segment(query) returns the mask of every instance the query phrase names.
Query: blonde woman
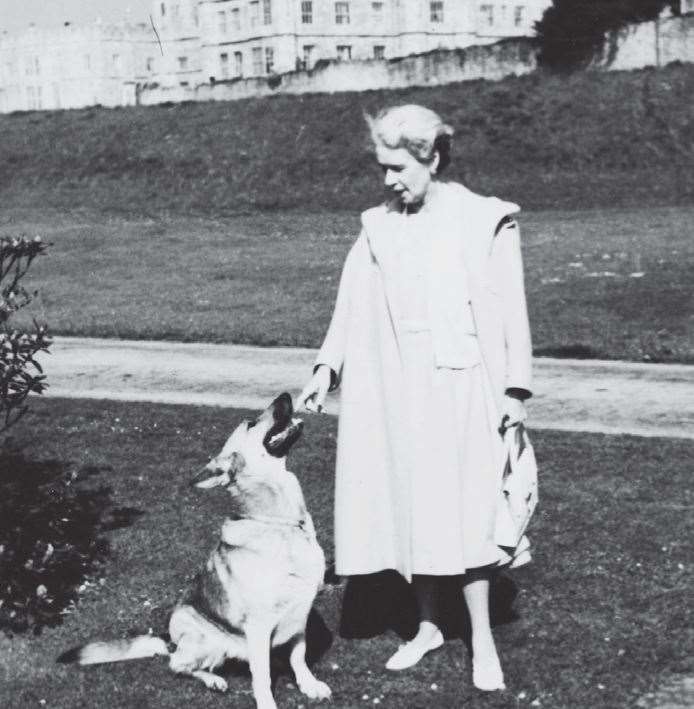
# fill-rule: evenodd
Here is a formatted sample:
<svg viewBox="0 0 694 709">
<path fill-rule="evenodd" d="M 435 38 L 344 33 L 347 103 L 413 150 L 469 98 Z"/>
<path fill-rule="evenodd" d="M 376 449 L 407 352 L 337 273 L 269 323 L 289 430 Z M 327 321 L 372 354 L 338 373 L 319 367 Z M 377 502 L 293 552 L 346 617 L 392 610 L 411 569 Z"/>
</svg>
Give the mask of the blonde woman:
<svg viewBox="0 0 694 709">
<path fill-rule="evenodd" d="M 390 196 L 386 203 L 362 213 L 362 231 L 346 258 L 332 319 L 310 380 L 299 398 L 308 411 L 321 411 L 327 392 L 341 387 L 336 474 L 335 529 L 336 573 L 349 577 L 393 568 L 411 582 L 420 613 L 417 636 L 397 649 L 385 666 L 392 670 L 406 669 L 443 644 L 436 598 L 439 577 L 461 575 L 461 593 L 471 618 L 474 685 L 488 691 L 504 688 L 504 678 L 489 622 L 489 583 L 495 569 L 513 562 L 516 550 L 501 546 L 497 516 L 504 452 L 499 426 L 512 426 L 526 417 L 523 401 L 531 395 L 531 349 L 518 226 L 511 216 L 520 210 L 515 204 L 477 195 L 458 183 L 442 181 L 441 174 L 450 159 L 452 129 L 434 112 L 417 104 L 388 108 L 368 120 L 375 151 Z"/>
</svg>

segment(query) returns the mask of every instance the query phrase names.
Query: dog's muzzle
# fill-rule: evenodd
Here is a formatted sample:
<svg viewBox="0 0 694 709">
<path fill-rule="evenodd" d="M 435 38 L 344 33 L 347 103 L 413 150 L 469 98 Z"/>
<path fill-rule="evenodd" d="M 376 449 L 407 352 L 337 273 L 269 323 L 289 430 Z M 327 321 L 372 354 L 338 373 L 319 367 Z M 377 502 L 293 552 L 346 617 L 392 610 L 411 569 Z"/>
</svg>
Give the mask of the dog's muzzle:
<svg viewBox="0 0 694 709">
<path fill-rule="evenodd" d="M 268 410 L 272 412 L 273 422 L 263 440 L 263 444 L 269 454 L 278 457 L 286 456 L 293 444 L 297 441 L 301 434 L 303 426 L 303 421 L 293 416 L 294 411 L 291 396 L 287 393 L 283 393 L 273 401 Z"/>
</svg>

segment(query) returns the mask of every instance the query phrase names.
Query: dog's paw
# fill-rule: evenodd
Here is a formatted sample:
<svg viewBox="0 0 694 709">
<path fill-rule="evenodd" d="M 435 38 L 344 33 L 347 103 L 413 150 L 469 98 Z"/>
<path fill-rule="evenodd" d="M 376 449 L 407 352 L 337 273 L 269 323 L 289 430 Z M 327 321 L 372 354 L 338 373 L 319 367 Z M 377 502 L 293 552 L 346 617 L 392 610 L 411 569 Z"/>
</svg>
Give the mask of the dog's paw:
<svg viewBox="0 0 694 709">
<path fill-rule="evenodd" d="M 218 692 L 223 693 L 228 690 L 228 685 L 227 681 L 223 678 L 219 676 L 212 673 L 210 673 L 202 680 L 209 689 Z"/>
<path fill-rule="evenodd" d="M 309 679 L 306 679 L 299 684 L 300 691 L 310 699 L 321 700 L 329 699 L 333 696 L 330 687 L 325 683 L 313 677 Z"/>
</svg>

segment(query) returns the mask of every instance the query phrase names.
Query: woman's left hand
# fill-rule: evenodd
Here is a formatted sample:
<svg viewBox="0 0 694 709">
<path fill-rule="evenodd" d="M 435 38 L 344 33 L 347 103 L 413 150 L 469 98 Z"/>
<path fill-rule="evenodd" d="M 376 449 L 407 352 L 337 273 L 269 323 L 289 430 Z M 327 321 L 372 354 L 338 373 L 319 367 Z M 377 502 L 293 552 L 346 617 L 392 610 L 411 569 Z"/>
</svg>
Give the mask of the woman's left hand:
<svg viewBox="0 0 694 709">
<path fill-rule="evenodd" d="M 527 412 L 524 403 L 519 399 L 505 394 L 504 398 L 501 423 L 499 428 L 503 431 L 526 420 L 527 418 Z"/>
</svg>

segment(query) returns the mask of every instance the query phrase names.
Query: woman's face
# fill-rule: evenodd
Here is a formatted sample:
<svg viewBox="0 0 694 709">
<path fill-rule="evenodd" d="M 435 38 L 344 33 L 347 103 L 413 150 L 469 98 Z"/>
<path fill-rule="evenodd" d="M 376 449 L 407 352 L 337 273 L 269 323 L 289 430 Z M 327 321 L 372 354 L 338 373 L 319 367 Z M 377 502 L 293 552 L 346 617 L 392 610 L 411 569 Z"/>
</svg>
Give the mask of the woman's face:
<svg viewBox="0 0 694 709">
<path fill-rule="evenodd" d="M 376 154 L 377 160 L 384 173 L 384 183 L 386 188 L 400 199 L 403 204 L 417 204 L 423 201 L 426 196 L 432 181 L 432 177 L 435 172 L 437 163 L 436 157 L 430 164 L 423 164 L 404 148 L 391 148 L 381 145 L 376 145 Z"/>
</svg>

